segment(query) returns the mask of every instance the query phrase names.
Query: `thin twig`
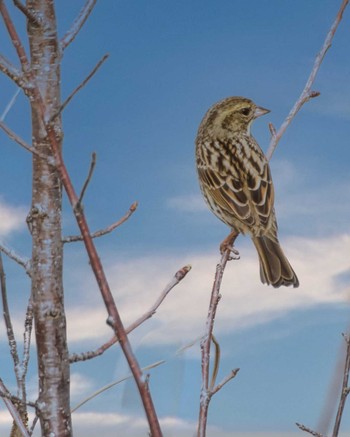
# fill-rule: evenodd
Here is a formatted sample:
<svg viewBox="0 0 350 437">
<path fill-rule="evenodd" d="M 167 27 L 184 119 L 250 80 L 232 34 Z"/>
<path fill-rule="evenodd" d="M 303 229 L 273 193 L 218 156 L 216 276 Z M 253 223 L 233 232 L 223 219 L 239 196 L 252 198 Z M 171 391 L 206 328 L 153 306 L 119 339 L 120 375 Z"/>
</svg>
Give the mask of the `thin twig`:
<svg viewBox="0 0 350 437">
<path fill-rule="evenodd" d="M 2 252 L 11 259 L 24 268 L 28 276 L 31 276 L 31 262 L 30 260 L 19 255 L 15 253 L 13 249 L 8 248 L 4 243 L 0 243 L 0 252 Z"/>
<path fill-rule="evenodd" d="M 215 349 L 214 362 L 214 364 L 211 378 L 209 388 L 211 392 L 214 387 L 216 382 L 216 380 L 217 376 L 220 365 L 221 352 L 219 343 L 216 339 L 214 335 L 213 334 L 211 339 Z"/>
<path fill-rule="evenodd" d="M 84 24 L 92 11 L 97 1 L 98 0 L 88 0 L 80 12 L 78 16 L 74 22 L 71 28 L 64 36 L 61 41 L 61 49 L 63 50 L 67 48 L 69 44 L 73 41 L 78 34 Z"/>
<path fill-rule="evenodd" d="M 2 55 L 0 53 L 0 71 L 1 71 L 8 77 L 18 86 L 22 89 L 26 89 L 28 85 L 26 80 L 24 76 L 21 71 L 20 71 L 9 61 Z"/>
<path fill-rule="evenodd" d="M 191 270 L 191 266 L 187 265 L 177 271 L 173 278 L 167 285 L 164 289 L 161 294 L 156 301 L 147 312 L 140 317 L 125 329 L 126 333 L 128 334 L 154 315 L 161 304 L 169 293 L 187 274 Z M 72 354 L 69 359 L 70 363 L 73 363 L 81 361 L 85 361 L 96 357 L 101 355 L 114 344 L 118 342 L 117 336 L 113 336 L 109 341 L 105 343 L 96 350 L 78 354 Z"/>
<path fill-rule="evenodd" d="M 231 370 L 231 372 L 219 383 L 211 390 L 211 395 L 213 395 L 219 391 L 222 387 L 230 381 L 236 376 L 240 369 L 238 368 Z"/>
<path fill-rule="evenodd" d="M 2 256 L 0 252 L 0 284 L 2 301 L 3 309 L 3 314 L 10 351 L 14 365 L 18 388 L 21 383 L 21 379 L 18 374 L 19 360 L 17 345 L 15 337 L 12 323 L 9 309 L 7 296 L 6 277 L 4 269 Z"/>
<path fill-rule="evenodd" d="M 17 409 L 14 405 L 11 399 L 10 399 L 6 396 L 10 393 L 9 392 L 1 379 L 0 380 L 0 395 L 14 420 L 23 437 L 30 437 Z"/>
<path fill-rule="evenodd" d="M 131 215 L 136 211 L 138 204 L 137 202 L 134 202 L 130 207 L 127 213 L 120 219 L 106 228 L 95 232 L 91 234 L 91 238 L 97 238 L 105 235 L 113 231 L 127 220 L 128 220 Z M 64 243 L 68 243 L 80 241 L 83 241 L 83 237 L 80 235 L 77 235 L 73 236 L 67 236 L 62 238 L 62 242 Z"/>
<path fill-rule="evenodd" d="M 302 424 L 296 423 L 296 424 L 300 430 L 304 431 L 316 437 L 327 437 L 323 435 L 314 431 L 309 428 L 308 428 Z"/>
<path fill-rule="evenodd" d="M 340 398 L 334 427 L 332 437 L 338 437 L 340 426 L 345 405 L 347 397 L 349 393 L 349 386 L 348 386 L 350 367 L 350 340 L 349 335 L 343 335 L 345 340 L 347 344 L 345 362 L 344 366 L 343 379 Z"/>
<path fill-rule="evenodd" d="M 0 2 L 0 14 L 1 14 L 8 32 L 15 50 L 16 50 L 18 57 L 22 67 L 23 72 L 28 73 L 30 66 L 25 50 L 10 16 L 4 1 L 2 0 Z"/>
<path fill-rule="evenodd" d="M 81 205 L 87 188 L 91 180 L 96 164 L 96 154 L 94 151 L 92 154 L 89 170 L 87 177 L 83 185 L 77 204 L 76 208 L 81 208 Z"/>
<path fill-rule="evenodd" d="M 47 161 L 52 165 L 54 165 L 54 162 L 52 158 L 51 159 L 52 162 L 49 162 L 49 158 L 45 155 L 40 152 L 34 147 L 25 142 L 24 140 L 15 133 L 2 121 L 0 121 L 0 128 L 3 129 L 10 139 L 14 141 L 22 147 L 33 154 L 34 154 Z"/>
<path fill-rule="evenodd" d="M 49 123 L 52 123 L 62 112 L 72 99 L 87 83 L 102 65 L 105 62 L 109 56 L 109 54 L 105 54 L 89 74 L 73 91 L 68 97 L 61 105 L 57 112 L 53 114 L 53 115 L 50 119 Z"/>
<path fill-rule="evenodd" d="M 24 381 L 28 370 L 28 365 L 30 357 L 30 351 L 31 337 L 33 325 L 33 316 L 34 318 L 33 309 L 33 303 L 32 296 L 30 296 L 27 308 L 25 319 L 23 339 L 23 352 L 22 363 L 21 363 L 23 375 L 23 379 Z M 25 389 L 22 395 L 24 401 L 25 400 L 26 394 Z"/>
<path fill-rule="evenodd" d="M 314 91 L 312 91 L 311 88 L 314 82 L 323 60 L 328 50 L 331 46 L 333 38 L 343 15 L 345 9 L 348 4 L 349 0 L 343 0 L 343 1 L 335 19 L 328 33 L 321 49 L 317 55 L 312 69 L 305 86 L 299 98 L 296 102 L 277 132 L 272 133 L 271 141 L 266 155 L 268 160 L 270 160 L 282 136 L 293 119 L 304 104 L 309 100 L 319 95 L 321 93 Z"/>
<path fill-rule="evenodd" d="M 98 390 L 89 396 L 78 404 L 73 408 L 71 409 L 71 413 L 75 412 L 75 411 L 81 407 L 89 401 L 102 393 L 119 384 L 127 380 L 132 378 L 132 374 L 130 374 L 118 380 L 108 384 Z M 167 361 L 161 360 L 150 365 L 146 366 L 141 369 L 143 371 L 155 368 L 162 364 L 163 364 Z"/>
<path fill-rule="evenodd" d="M 5 119 L 7 115 L 15 103 L 18 96 L 21 90 L 20 88 L 17 88 L 13 96 L 10 100 L 9 102 L 6 106 L 3 112 L 0 117 L 0 121 L 3 122 Z"/>
<path fill-rule="evenodd" d="M 41 22 L 39 18 L 30 10 L 18 0 L 13 0 L 15 6 L 25 15 L 27 19 L 35 25 L 39 27 L 41 26 Z"/>
</svg>

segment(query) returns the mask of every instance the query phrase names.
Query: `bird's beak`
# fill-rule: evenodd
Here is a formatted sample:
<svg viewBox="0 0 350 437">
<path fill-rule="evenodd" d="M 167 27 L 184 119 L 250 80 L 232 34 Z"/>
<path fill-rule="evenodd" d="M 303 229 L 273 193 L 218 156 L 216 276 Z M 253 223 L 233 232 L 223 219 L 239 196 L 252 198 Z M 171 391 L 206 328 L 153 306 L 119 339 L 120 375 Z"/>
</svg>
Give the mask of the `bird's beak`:
<svg viewBox="0 0 350 437">
<path fill-rule="evenodd" d="M 254 114 L 254 118 L 257 118 L 266 114 L 270 112 L 271 111 L 262 107 L 256 107 Z"/>
</svg>

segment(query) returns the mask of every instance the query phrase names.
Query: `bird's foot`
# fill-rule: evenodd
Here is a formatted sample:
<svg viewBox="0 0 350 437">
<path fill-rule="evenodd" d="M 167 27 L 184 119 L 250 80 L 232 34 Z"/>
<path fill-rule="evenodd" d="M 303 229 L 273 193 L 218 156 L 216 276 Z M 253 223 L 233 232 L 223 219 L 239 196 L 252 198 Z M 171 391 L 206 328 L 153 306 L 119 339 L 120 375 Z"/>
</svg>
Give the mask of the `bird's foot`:
<svg viewBox="0 0 350 437">
<path fill-rule="evenodd" d="M 220 252 L 222 255 L 227 251 L 231 252 L 230 253 L 228 260 L 236 260 L 240 259 L 240 255 L 238 250 L 234 247 L 234 242 L 238 234 L 236 231 L 233 231 L 221 242 L 220 247 Z"/>
</svg>

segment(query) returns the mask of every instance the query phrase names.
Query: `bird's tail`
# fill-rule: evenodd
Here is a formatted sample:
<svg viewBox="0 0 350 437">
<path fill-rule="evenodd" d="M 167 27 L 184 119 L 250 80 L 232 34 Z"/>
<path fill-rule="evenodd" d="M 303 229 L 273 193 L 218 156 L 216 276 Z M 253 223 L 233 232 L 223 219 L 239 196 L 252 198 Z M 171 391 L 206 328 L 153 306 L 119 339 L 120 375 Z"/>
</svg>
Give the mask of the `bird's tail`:
<svg viewBox="0 0 350 437">
<path fill-rule="evenodd" d="M 298 287 L 299 283 L 298 279 L 294 271 L 284 253 L 277 239 L 275 242 L 266 236 L 252 238 L 254 244 L 258 252 L 260 264 L 260 273 L 261 281 L 276 288 L 280 287 L 282 285 L 286 286 L 293 285 L 293 287 Z"/>
</svg>

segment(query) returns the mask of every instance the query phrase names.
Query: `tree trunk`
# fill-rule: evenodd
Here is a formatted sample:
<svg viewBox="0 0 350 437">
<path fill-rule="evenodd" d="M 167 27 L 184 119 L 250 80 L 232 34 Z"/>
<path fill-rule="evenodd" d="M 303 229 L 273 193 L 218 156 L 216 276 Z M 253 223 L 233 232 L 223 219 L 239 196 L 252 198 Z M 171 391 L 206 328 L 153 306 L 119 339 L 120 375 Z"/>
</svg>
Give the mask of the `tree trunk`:
<svg viewBox="0 0 350 437">
<path fill-rule="evenodd" d="M 32 290 L 34 305 L 34 315 L 38 362 L 39 385 L 38 411 L 43 436 L 72 436 L 69 394 L 69 382 L 70 374 L 66 336 L 66 325 L 62 277 L 63 247 L 61 239 L 61 183 L 54 167 L 40 157 L 33 155 L 33 183 L 32 204 L 28 219 L 28 223 L 32 233 Z M 43 25 L 39 27 L 36 23 L 28 22 L 28 31 L 31 61 L 32 77 L 39 89 L 44 103 L 46 120 L 50 119 L 60 106 L 60 54 L 54 6 L 54 2 L 49 0 L 27 0 L 27 8 L 34 13 Z M 52 152 L 42 121 L 41 112 L 37 102 L 31 100 L 33 145 L 42 153 L 51 158 Z M 61 120 L 59 116 L 54 121 L 54 130 L 61 145 L 62 139 Z"/>
</svg>

